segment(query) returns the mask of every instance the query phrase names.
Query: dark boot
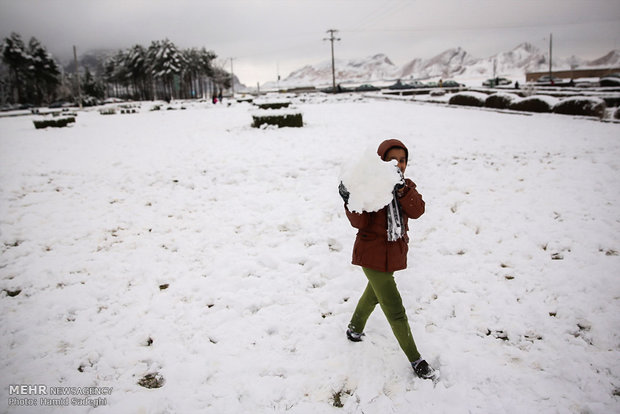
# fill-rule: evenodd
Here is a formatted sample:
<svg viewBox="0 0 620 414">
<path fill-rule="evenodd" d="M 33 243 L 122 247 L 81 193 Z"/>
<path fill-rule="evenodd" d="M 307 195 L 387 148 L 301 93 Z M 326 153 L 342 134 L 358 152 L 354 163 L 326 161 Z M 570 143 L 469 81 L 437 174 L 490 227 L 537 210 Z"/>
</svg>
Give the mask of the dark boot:
<svg viewBox="0 0 620 414">
<path fill-rule="evenodd" d="M 423 379 L 427 379 L 436 380 L 438 376 L 436 371 L 423 359 L 418 360 L 411 363 L 414 371 L 417 376 Z"/>
<path fill-rule="evenodd" d="M 353 342 L 358 342 L 362 341 L 362 337 L 366 334 L 362 333 L 357 333 L 350 330 L 352 329 L 347 329 L 346 334 L 348 339 Z"/>
</svg>

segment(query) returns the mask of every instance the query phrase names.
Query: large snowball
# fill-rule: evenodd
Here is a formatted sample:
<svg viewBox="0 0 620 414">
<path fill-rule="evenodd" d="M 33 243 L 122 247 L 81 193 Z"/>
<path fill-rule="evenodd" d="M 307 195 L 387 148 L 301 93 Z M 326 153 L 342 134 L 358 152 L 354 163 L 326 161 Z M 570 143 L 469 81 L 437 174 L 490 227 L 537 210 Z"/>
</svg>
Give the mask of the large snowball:
<svg viewBox="0 0 620 414">
<path fill-rule="evenodd" d="M 358 212 L 372 212 L 380 210 L 391 202 L 393 196 L 392 192 L 395 185 L 401 181 L 401 177 L 395 160 L 388 162 L 384 162 L 372 148 L 368 148 L 359 159 L 351 160 L 343 166 L 341 174 L 341 180 L 350 194 L 348 206 L 351 211 Z"/>
</svg>

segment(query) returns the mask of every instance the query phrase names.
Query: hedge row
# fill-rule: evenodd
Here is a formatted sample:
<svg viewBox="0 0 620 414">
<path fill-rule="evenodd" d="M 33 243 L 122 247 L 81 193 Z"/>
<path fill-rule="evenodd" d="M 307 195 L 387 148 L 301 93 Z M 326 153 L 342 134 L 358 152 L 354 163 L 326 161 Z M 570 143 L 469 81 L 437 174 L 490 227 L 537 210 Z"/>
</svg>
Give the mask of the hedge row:
<svg viewBox="0 0 620 414">
<path fill-rule="evenodd" d="M 606 106 L 603 100 L 596 98 L 568 98 L 560 102 L 553 108 L 553 112 L 562 114 L 594 116 L 602 118 L 605 113 Z"/>
<path fill-rule="evenodd" d="M 258 106 L 261 109 L 277 109 L 288 108 L 290 104 L 290 102 L 258 102 L 260 103 L 254 102 L 254 105 Z"/>
<path fill-rule="evenodd" d="M 65 127 L 69 124 L 75 122 L 75 117 L 64 117 L 66 118 L 61 118 L 41 120 L 33 120 L 34 125 L 36 129 L 41 129 L 49 127 Z"/>
<path fill-rule="evenodd" d="M 500 93 L 489 95 L 473 92 L 465 92 L 456 94 L 450 98 L 449 104 L 466 106 L 485 107 L 499 109 L 508 109 L 528 112 L 549 113 L 553 113 L 573 115 L 603 117 L 605 113 L 606 105 L 603 99 L 587 97 L 574 97 L 561 100 L 547 96 L 533 96 L 525 98 L 521 98 L 514 94 L 504 93 Z"/>
<path fill-rule="evenodd" d="M 518 95 L 506 93 L 497 93 L 489 96 L 485 99 L 484 104 L 485 107 L 499 109 L 506 109 L 514 102 L 519 99 L 520 99 Z"/>
<path fill-rule="evenodd" d="M 449 100 L 449 104 L 464 106 L 483 107 L 487 95 L 482 93 L 474 92 L 464 92 L 462 93 L 458 93 L 452 96 Z"/>
<path fill-rule="evenodd" d="M 253 115 L 253 122 L 252 127 L 259 128 L 263 125 L 275 125 L 279 127 L 303 127 L 303 121 L 301 113 L 293 113 L 291 114 L 279 114 L 281 115 L 273 114 L 257 114 Z"/>
<path fill-rule="evenodd" d="M 511 103 L 508 107 L 508 109 L 527 112 L 547 113 L 552 112 L 554 105 L 557 104 L 557 99 L 549 98 L 545 96 L 532 96 L 530 97 L 524 98 Z"/>
</svg>

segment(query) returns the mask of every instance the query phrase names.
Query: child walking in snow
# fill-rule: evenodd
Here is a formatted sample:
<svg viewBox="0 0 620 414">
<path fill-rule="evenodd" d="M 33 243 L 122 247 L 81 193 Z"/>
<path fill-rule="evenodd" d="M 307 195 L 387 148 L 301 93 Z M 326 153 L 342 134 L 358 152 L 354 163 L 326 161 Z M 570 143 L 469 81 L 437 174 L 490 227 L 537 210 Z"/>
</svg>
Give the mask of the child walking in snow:
<svg viewBox="0 0 620 414">
<path fill-rule="evenodd" d="M 362 340 L 363 332 L 368 318 L 379 303 L 401 348 L 409 360 L 416 375 L 425 379 L 435 379 L 435 371 L 421 356 L 416 347 L 401 298 L 394 279 L 394 272 L 407 268 L 408 236 L 408 218 L 417 219 L 425 212 L 425 203 L 416 189 L 416 184 L 408 178 L 403 183 L 395 185 L 393 201 L 379 211 L 358 213 L 350 211 L 348 207 L 349 193 L 341 182 L 339 190 L 345 204 L 346 214 L 352 226 L 358 229 L 352 257 L 352 264 L 361 266 L 368 280 L 368 284 L 358 303 L 346 332 L 347 338 L 356 343 Z M 394 139 L 383 141 L 379 146 L 377 153 L 386 162 L 396 160 L 401 173 L 404 174 L 408 159 L 408 149 L 401 141 Z"/>
</svg>

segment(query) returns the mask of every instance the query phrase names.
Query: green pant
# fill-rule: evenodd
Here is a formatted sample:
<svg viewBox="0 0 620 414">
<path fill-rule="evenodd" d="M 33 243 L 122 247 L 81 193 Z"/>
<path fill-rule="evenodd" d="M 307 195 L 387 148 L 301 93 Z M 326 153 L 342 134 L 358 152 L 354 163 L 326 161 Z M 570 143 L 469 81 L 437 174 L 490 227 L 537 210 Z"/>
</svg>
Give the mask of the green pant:
<svg viewBox="0 0 620 414">
<path fill-rule="evenodd" d="M 416 361 L 420 356 L 413 338 L 401 297 L 396 285 L 393 272 L 386 273 L 366 268 L 362 268 L 368 280 L 368 284 L 358 303 L 351 320 L 349 327 L 353 332 L 362 333 L 366 324 L 368 318 L 378 303 L 380 305 L 401 348 L 411 362 Z"/>
</svg>

